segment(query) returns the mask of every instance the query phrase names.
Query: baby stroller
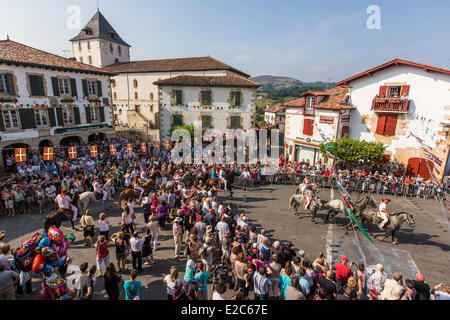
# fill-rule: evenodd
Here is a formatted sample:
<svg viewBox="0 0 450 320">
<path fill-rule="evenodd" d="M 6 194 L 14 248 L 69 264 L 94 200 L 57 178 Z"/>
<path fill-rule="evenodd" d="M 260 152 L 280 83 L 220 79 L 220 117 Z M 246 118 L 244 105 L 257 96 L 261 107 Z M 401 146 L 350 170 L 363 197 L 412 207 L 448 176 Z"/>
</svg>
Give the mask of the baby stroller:
<svg viewBox="0 0 450 320">
<path fill-rule="evenodd" d="M 228 264 L 220 262 L 221 263 L 216 264 L 212 272 L 212 276 L 213 284 L 217 284 L 220 281 L 224 282 L 228 284 L 231 283 L 231 277 L 229 274 L 230 268 Z"/>
</svg>

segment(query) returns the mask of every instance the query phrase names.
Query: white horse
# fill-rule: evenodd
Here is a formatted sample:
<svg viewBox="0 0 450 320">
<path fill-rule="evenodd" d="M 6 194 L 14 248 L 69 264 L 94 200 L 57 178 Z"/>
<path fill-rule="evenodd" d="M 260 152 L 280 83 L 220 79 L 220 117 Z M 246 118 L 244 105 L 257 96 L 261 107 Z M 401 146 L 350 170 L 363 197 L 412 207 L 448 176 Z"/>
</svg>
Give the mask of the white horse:
<svg viewBox="0 0 450 320">
<path fill-rule="evenodd" d="M 291 197 L 289 201 L 289 209 L 293 209 L 293 211 L 292 211 L 294 215 L 298 215 L 300 214 L 299 209 L 300 208 L 304 206 L 306 196 L 305 196 L 301 194 L 296 194 Z M 314 222 L 315 220 L 316 214 L 318 210 L 322 207 L 322 202 L 317 194 L 313 198 L 309 208 L 306 213 L 310 212 L 312 215 L 311 221 Z"/>
<path fill-rule="evenodd" d="M 79 197 L 78 204 L 79 210 L 84 211 L 87 209 L 90 202 L 97 203 L 98 203 L 102 200 L 97 200 L 96 198 L 96 194 L 95 192 L 88 191 L 81 193 Z"/>
<path fill-rule="evenodd" d="M 303 188 L 307 186 L 306 185 L 302 183 L 300 184 L 299 184 L 296 190 L 296 194 L 298 195 L 299 194 L 303 194 L 302 189 L 305 189 Z M 317 193 L 319 189 L 319 185 L 315 183 L 311 183 L 311 188 L 315 194 L 316 193 Z"/>
</svg>

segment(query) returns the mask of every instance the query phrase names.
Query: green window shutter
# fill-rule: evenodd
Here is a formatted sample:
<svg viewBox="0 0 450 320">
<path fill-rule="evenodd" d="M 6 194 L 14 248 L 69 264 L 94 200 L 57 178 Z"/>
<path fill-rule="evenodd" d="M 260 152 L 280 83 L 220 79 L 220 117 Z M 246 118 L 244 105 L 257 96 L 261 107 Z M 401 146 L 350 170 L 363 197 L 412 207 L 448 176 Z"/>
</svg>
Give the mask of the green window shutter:
<svg viewBox="0 0 450 320">
<path fill-rule="evenodd" d="M 76 79 L 71 78 L 70 80 L 72 95 L 73 97 L 78 96 L 77 94 Z"/>
<path fill-rule="evenodd" d="M 86 121 L 87 123 L 91 123 L 91 118 L 90 107 L 85 107 Z"/>
<path fill-rule="evenodd" d="M 202 91 L 201 94 L 202 105 L 211 105 L 211 91 Z"/>
<path fill-rule="evenodd" d="M 8 88 L 9 90 L 9 94 L 14 95 L 15 95 L 15 88 L 12 75 L 11 73 L 8 73 L 6 76 Z"/>
<path fill-rule="evenodd" d="M 211 126 L 211 116 L 202 116 L 202 127 L 205 128 L 210 128 Z"/>
<path fill-rule="evenodd" d="M 233 129 L 240 128 L 240 118 L 242 117 L 238 116 L 232 116 L 231 119 L 231 128 Z"/>
<path fill-rule="evenodd" d="M 29 108 L 31 109 L 19 109 L 19 114 L 21 125 L 23 129 L 29 129 L 36 128 L 35 117 L 33 108 Z"/>
<path fill-rule="evenodd" d="M 52 77 L 51 80 L 52 80 L 53 94 L 55 96 L 60 96 L 58 84 L 58 79 L 56 77 Z"/>
<path fill-rule="evenodd" d="M 30 75 L 28 76 L 30 85 L 31 93 L 32 96 L 44 96 L 45 94 L 45 92 L 43 82 L 43 78 L 40 76 L 32 75 Z"/>
<path fill-rule="evenodd" d="M 242 93 L 238 92 L 232 92 L 231 95 L 231 104 L 233 107 L 240 106 L 240 94 Z"/>
<path fill-rule="evenodd" d="M 64 126 L 63 115 L 62 110 L 63 109 L 59 107 L 57 108 L 56 109 L 56 114 L 57 118 L 58 126 Z"/>
<path fill-rule="evenodd" d="M 57 125 L 55 115 L 55 108 L 48 108 L 48 112 L 49 122 L 51 127 L 55 127 Z"/>
<path fill-rule="evenodd" d="M 102 97 L 103 96 L 102 91 L 102 83 L 101 81 L 97 81 L 97 95 L 98 97 Z"/>
<path fill-rule="evenodd" d="M 74 107 L 73 110 L 74 110 L 74 114 L 75 124 L 77 124 L 77 125 L 81 123 L 80 116 L 79 107 Z"/>
<path fill-rule="evenodd" d="M 100 120 L 101 122 L 105 122 L 105 114 L 104 107 L 99 107 L 100 115 Z"/>
<path fill-rule="evenodd" d="M 173 125 L 175 126 L 179 126 L 183 125 L 182 120 L 182 116 L 177 114 L 174 114 L 173 117 Z"/>
<path fill-rule="evenodd" d="M 83 96 L 89 96 L 88 92 L 87 81 L 88 80 L 83 79 L 82 82 L 83 92 Z"/>
<path fill-rule="evenodd" d="M 182 101 L 182 91 L 180 90 L 174 90 L 173 93 L 173 103 L 177 105 L 184 103 Z"/>
<path fill-rule="evenodd" d="M 3 112 L 4 111 L 0 110 L 0 131 L 4 131 L 5 129 L 4 123 Z"/>
</svg>

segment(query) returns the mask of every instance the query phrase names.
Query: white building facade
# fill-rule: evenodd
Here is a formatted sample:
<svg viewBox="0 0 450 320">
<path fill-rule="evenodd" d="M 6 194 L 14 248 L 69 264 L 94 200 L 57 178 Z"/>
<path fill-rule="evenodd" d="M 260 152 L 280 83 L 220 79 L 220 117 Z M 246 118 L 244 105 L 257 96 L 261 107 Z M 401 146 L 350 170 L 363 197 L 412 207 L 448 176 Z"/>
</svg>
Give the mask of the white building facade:
<svg viewBox="0 0 450 320">
<path fill-rule="evenodd" d="M 281 105 L 286 107 L 285 132 L 285 155 L 287 160 L 296 162 L 307 161 L 312 164 L 316 162 L 323 157 L 320 152 L 320 144 L 326 141 L 334 141 L 349 134 L 349 124 L 351 113 L 354 108 L 348 102 L 348 93 L 346 88 L 342 87 L 338 87 L 322 92 L 307 92 L 303 94 L 304 97 Z"/>
<path fill-rule="evenodd" d="M 64 144 L 70 142 L 87 142 L 91 138 L 108 135 L 114 133 L 112 122 L 112 111 L 110 97 L 110 87 L 109 78 L 111 74 L 106 70 L 86 65 L 41 51 L 10 40 L 0 41 L 0 103 L 1 107 L 0 118 L 0 148 L 2 152 L 2 158 L 7 154 L 13 153 L 15 147 L 22 147 L 34 150 L 44 147 Z M 5 163 L 1 160 L 0 165 Z"/>
<path fill-rule="evenodd" d="M 448 161 L 449 148 L 448 129 L 450 122 L 450 71 L 404 60 L 397 59 L 339 82 L 338 84 L 348 86 L 351 102 L 357 109 L 353 113 L 350 122 L 350 137 L 361 140 L 382 142 L 387 146 L 386 157 L 401 162 L 407 166 L 407 175 L 414 176 L 418 174 L 428 179 L 430 175 L 430 168 L 438 178 L 449 174 Z M 441 166 L 427 159 L 418 142 L 410 133 L 422 139 L 426 144 L 432 148 L 432 153 L 442 161 Z"/>
<path fill-rule="evenodd" d="M 201 127 L 204 131 L 208 129 L 214 129 L 224 132 L 229 129 L 249 129 L 255 126 L 255 115 L 256 107 L 255 102 L 256 92 L 259 84 L 238 76 L 179 76 L 155 82 L 159 89 L 158 95 L 160 112 L 159 116 L 161 140 L 170 140 L 170 129 L 175 126 L 192 125 L 196 127 Z"/>
</svg>

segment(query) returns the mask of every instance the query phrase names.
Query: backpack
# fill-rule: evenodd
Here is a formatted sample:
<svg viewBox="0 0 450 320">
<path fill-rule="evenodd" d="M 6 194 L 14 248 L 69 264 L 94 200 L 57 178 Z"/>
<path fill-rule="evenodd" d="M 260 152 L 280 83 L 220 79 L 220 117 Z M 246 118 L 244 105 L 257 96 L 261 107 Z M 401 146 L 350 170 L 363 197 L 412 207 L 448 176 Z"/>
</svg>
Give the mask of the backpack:
<svg viewBox="0 0 450 320">
<path fill-rule="evenodd" d="M 173 300 L 187 300 L 187 298 L 182 285 L 181 282 L 180 283 L 178 286 L 176 284 L 175 287 L 173 289 Z M 177 284 L 178 282 L 180 280 L 177 280 Z"/>
</svg>

